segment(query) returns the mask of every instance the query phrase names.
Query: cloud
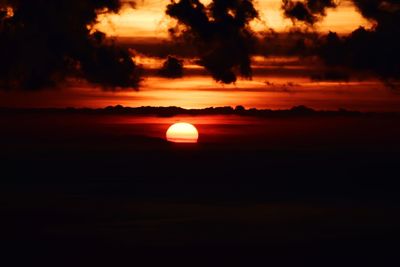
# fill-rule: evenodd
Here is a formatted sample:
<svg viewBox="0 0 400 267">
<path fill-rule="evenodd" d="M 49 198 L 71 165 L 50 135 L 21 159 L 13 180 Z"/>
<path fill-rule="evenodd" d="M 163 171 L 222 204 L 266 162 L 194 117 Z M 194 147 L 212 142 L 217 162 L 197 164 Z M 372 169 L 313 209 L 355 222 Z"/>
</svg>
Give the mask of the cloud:
<svg viewBox="0 0 400 267">
<path fill-rule="evenodd" d="M 92 30 L 92 26 L 96 23 L 97 15 L 101 13 L 118 12 L 123 4 L 120 0 L 30 0 L 2 0 L 0 4 L 0 56 L 1 60 L 0 71 L 0 89 L 21 89 L 34 90 L 55 85 L 66 78 L 72 76 L 85 79 L 89 81 L 107 87 L 137 87 L 139 80 L 138 72 L 136 66 L 127 50 L 119 47 L 114 43 L 106 39 L 104 33 Z"/>
<path fill-rule="evenodd" d="M 332 32 L 325 36 L 320 36 L 313 32 L 294 31 L 282 34 L 273 33 L 263 39 L 257 39 L 248 23 L 258 18 L 258 12 L 253 5 L 253 0 L 212 0 L 207 6 L 199 0 L 172 0 L 166 9 L 166 14 L 177 20 L 177 27 L 170 29 L 170 33 L 176 38 L 174 43 L 149 44 L 135 45 L 147 54 L 165 57 L 171 54 L 180 57 L 194 57 L 211 75 L 215 80 L 224 83 L 234 83 L 238 76 L 252 78 L 251 55 L 312 56 L 316 55 L 329 67 L 335 69 L 314 76 L 318 79 L 347 79 L 346 71 L 360 71 L 376 75 L 389 84 L 394 80 L 400 79 L 400 5 L 397 0 L 351 0 L 362 15 L 375 24 L 371 29 L 360 28 L 345 37 Z M 32 90 L 54 86 L 68 77 L 80 78 L 110 88 L 121 87 L 136 88 L 140 80 L 140 71 L 128 50 L 128 46 L 115 43 L 106 38 L 105 34 L 94 30 L 98 14 L 118 12 L 123 4 L 133 4 L 135 1 L 113 0 L 0 0 L 0 89 L 13 89 L 18 88 Z M 300 22 L 312 26 L 326 15 L 327 9 L 337 7 L 336 1 L 330 0 L 282 0 L 282 6 L 285 16 L 291 18 L 295 23 Z M 168 77 L 181 77 L 180 63 L 172 57 L 167 59 L 159 74 Z"/>
<path fill-rule="evenodd" d="M 311 25 L 319 21 L 322 17 L 326 15 L 326 8 L 336 8 L 337 4 L 332 0 L 307 0 L 303 2 L 298 1 L 286 0 L 282 0 L 282 8 L 284 11 L 284 16 L 285 16 L 294 20 L 301 21 Z"/>
<path fill-rule="evenodd" d="M 179 59 L 172 56 L 168 56 L 167 60 L 163 63 L 163 65 L 159 71 L 158 74 L 163 77 L 170 78 L 178 78 L 183 77 L 183 61 Z"/>
<path fill-rule="evenodd" d="M 179 34 L 194 46 L 200 59 L 200 65 L 204 66 L 216 81 L 227 83 L 236 82 L 238 74 L 247 78 L 251 78 L 252 74 L 250 57 L 253 51 L 254 43 L 253 33 L 248 23 L 259 16 L 253 5 L 252 0 L 213 0 L 209 5 L 205 6 L 198 0 L 180 0 L 176 2 L 172 1 L 167 7 L 166 14 L 173 18 L 177 19 L 179 26 L 183 27 L 183 30 L 178 30 Z M 177 35 L 176 30 L 170 29 L 171 33 Z"/>
<path fill-rule="evenodd" d="M 370 29 L 360 27 L 347 36 L 340 36 L 332 31 L 322 38 L 316 51 L 319 56 L 328 66 L 343 67 L 353 70 L 368 72 L 373 73 L 386 82 L 389 86 L 392 82 L 400 79 L 400 3 L 396 0 L 352 0 L 353 3 L 363 17 L 373 22 L 374 26 Z M 302 21 L 312 25 L 325 15 L 326 8 L 334 8 L 337 6 L 330 0 L 318 1 L 294 2 L 287 0 L 283 0 L 283 8 L 286 16 L 298 21 Z M 311 7 L 315 4 L 315 8 Z"/>
</svg>

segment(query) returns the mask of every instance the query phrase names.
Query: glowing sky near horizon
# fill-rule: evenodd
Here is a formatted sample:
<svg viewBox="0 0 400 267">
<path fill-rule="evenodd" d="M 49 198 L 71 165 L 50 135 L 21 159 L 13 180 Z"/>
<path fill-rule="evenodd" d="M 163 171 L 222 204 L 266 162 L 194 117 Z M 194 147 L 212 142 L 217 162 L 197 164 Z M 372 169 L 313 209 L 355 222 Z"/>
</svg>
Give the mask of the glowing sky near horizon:
<svg viewBox="0 0 400 267">
<path fill-rule="evenodd" d="M 103 108 L 110 105 L 120 105 L 133 107 L 144 106 L 177 106 L 185 108 L 199 108 L 242 105 L 247 108 L 270 109 L 286 109 L 299 105 L 305 105 L 315 109 L 334 110 L 340 108 L 363 111 L 400 111 L 400 94 L 384 86 L 378 81 L 350 82 L 346 83 L 330 82 L 312 82 L 305 77 L 273 77 L 257 76 L 250 80 L 239 80 L 236 84 L 224 85 L 217 83 L 207 76 L 188 76 L 181 79 L 168 79 L 157 77 L 148 77 L 143 83 L 139 91 L 130 90 L 116 91 L 106 91 L 88 84 L 73 84 L 57 90 L 43 90 L 39 92 L 15 91 L 0 91 L 0 106 L 24 108 L 39 107 L 39 108 L 50 107 L 64 108 L 69 107 L 78 107 Z"/>
<path fill-rule="evenodd" d="M 171 0 L 138 0 L 135 9 L 127 5 L 116 15 L 106 15 L 100 16 L 97 28 L 113 36 L 124 37 L 150 37 L 165 38 L 169 35 L 167 29 L 175 23 L 165 13 L 166 6 Z M 341 2 L 335 10 L 327 9 L 327 15 L 324 20 L 316 24 L 315 29 L 322 32 L 333 31 L 344 33 L 350 32 L 361 26 L 368 27 L 372 25 L 360 15 L 352 3 L 346 0 Z M 259 0 L 254 2 L 260 13 L 260 19 L 251 23 L 254 30 L 263 31 L 271 28 L 277 31 L 284 31 L 293 26 L 291 20 L 283 17 L 281 7 L 281 0 Z M 202 0 L 203 3 L 211 2 L 208 0 Z"/>
</svg>

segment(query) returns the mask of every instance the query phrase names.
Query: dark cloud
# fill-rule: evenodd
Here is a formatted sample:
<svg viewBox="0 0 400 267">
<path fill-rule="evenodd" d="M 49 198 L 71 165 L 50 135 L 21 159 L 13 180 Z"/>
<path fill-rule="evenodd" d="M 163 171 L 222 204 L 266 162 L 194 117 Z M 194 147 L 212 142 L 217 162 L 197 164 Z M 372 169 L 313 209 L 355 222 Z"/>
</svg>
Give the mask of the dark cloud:
<svg viewBox="0 0 400 267">
<path fill-rule="evenodd" d="M 335 8 L 337 5 L 334 0 L 310 0 L 302 1 L 282 0 L 282 7 L 285 16 L 294 20 L 301 21 L 311 25 L 319 21 L 322 17 L 326 15 L 326 8 Z"/>
<path fill-rule="evenodd" d="M 200 59 L 200 64 L 208 70 L 216 81 L 227 83 L 235 82 L 238 74 L 250 79 L 252 74 L 250 56 L 253 52 L 254 42 L 253 32 L 249 29 L 249 22 L 259 16 L 253 5 L 252 0 L 214 0 L 207 6 L 203 5 L 199 0 L 181 0 L 177 1 L 172 1 L 167 7 L 166 14 L 178 20 L 179 25 L 184 26 L 182 36 L 195 47 L 197 54 Z M 171 28 L 171 34 L 176 34 L 175 30 Z"/>
<path fill-rule="evenodd" d="M 107 40 L 104 34 L 91 30 L 99 13 L 118 12 L 123 2 L 118 0 L 4 0 L 0 2 L 0 88 L 7 88 L 36 89 L 53 86 L 67 77 L 72 76 L 85 79 L 91 82 L 100 84 L 106 87 L 136 87 L 139 80 L 136 66 L 127 50 L 119 47 L 111 41 Z"/>
<path fill-rule="evenodd" d="M 362 16 L 372 22 L 375 25 L 370 29 L 360 27 L 347 36 L 340 36 L 336 33 L 332 32 L 321 38 L 315 51 L 328 66 L 348 68 L 350 70 L 354 70 L 368 72 L 376 75 L 389 85 L 400 79 L 400 2 L 397 0 L 351 0 Z M 326 15 L 324 11 L 328 8 L 335 8 L 336 6 L 334 2 L 330 0 L 319 1 L 293 2 L 289 0 L 283 0 L 283 7 L 285 15 L 297 21 L 302 21 L 311 25 L 318 21 L 321 17 Z"/>
<path fill-rule="evenodd" d="M 297 28 L 293 28 L 286 32 L 281 32 L 269 31 L 264 33 L 257 43 L 257 48 L 256 53 L 260 55 L 269 56 L 303 56 L 301 57 L 311 56 L 315 55 L 315 50 L 317 47 L 318 42 L 320 38 L 320 34 L 316 32 L 309 31 L 305 31 Z"/>
<path fill-rule="evenodd" d="M 163 65 L 159 71 L 160 72 L 158 72 L 160 76 L 168 78 L 178 78 L 183 77 L 183 61 L 172 56 L 168 56 L 167 60 L 163 63 Z"/>
<path fill-rule="evenodd" d="M 376 26 L 371 30 L 366 30 L 362 28 L 355 31 L 345 40 L 345 44 L 352 54 L 351 60 L 357 67 L 372 70 L 377 73 L 385 79 L 400 78 L 400 4 L 398 0 L 370 0 L 368 1 L 354 0 L 355 4 L 363 16 L 375 22 Z"/>
<path fill-rule="evenodd" d="M 350 75 L 347 73 L 340 70 L 326 70 L 328 71 L 324 71 L 312 74 L 310 78 L 314 81 L 327 81 L 344 82 L 348 82 L 350 79 Z"/>
</svg>

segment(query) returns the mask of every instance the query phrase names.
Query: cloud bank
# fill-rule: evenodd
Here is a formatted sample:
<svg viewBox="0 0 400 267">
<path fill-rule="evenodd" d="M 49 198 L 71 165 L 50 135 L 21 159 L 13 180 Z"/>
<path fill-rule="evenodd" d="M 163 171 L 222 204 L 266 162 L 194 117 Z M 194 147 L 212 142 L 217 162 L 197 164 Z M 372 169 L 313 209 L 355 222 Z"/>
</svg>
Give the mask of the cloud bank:
<svg viewBox="0 0 400 267">
<path fill-rule="evenodd" d="M 137 87 L 139 79 L 136 66 L 127 50 L 117 47 L 113 42 L 106 40 L 104 33 L 92 30 L 92 26 L 96 23 L 97 15 L 101 13 L 118 12 L 122 4 L 120 0 L 4 0 L 0 2 L 0 89 L 21 89 L 34 90 L 55 85 L 67 77 L 74 76 L 107 87 Z"/>
<path fill-rule="evenodd" d="M 254 44 L 254 38 L 253 33 L 249 26 L 250 21 L 258 17 L 258 13 L 254 7 L 252 0 L 213 0 L 208 6 L 204 5 L 198 0 L 181 0 L 177 1 L 173 1 L 167 7 L 166 14 L 176 19 L 183 30 L 178 31 L 171 29 L 172 34 L 181 34 L 193 47 L 197 51 L 197 55 L 200 59 L 198 63 L 206 68 L 215 80 L 224 83 L 231 83 L 236 81 L 238 74 L 247 78 L 251 78 L 252 74 L 250 57 L 252 53 Z"/>
<path fill-rule="evenodd" d="M 347 36 L 342 37 L 332 31 L 324 37 L 316 51 L 323 61 L 329 66 L 346 67 L 350 69 L 370 72 L 378 76 L 389 85 L 400 78 L 400 3 L 396 0 L 351 0 L 362 15 L 364 17 L 373 22 L 375 26 L 371 29 L 359 28 Z M 293 2 L 289 0 L 283 0 L 283 7 L 286 16 L 291 18 L 296 21 L 302 21 L 310 24 L 314 24 L 320 16 L 325 16 L 325 10 L 328 8 L 336 8 L 335 4 L 330 0 L 317 0 L 302 2 Z M 311 8 L 310 3 L 314 4 L 319 8 Z M 298 7 L 295 12 L 293 7 Z"/>
<path fill-rule="evenodd" d="M 186 57 L 198 58 L 198 64 L 204 67 L 215 80 L 224 83 L 234 83 L 238 76 L 251 79 L 252 75 L 251 59 L 252 55 L 266 55 L 299 56 L 303 57 L 316 56 L 336 71 L 314 76 L 315 79 L 349 79 L 345 72 L 358 71 L 378 76 L 389 85 L 400 80 L 400 3 L 396 0 L 351 0 L 362 16 L 375 24 L 371 29 L 359 28 L 345 37 L 333 32 L 323 36 L 312 31 L 303 33 L 295 31 L 283 34 L 274 33 L 265 38 L 256 37 L 249 24 L 259 16 L 252 0 L 212 0 L 207 6 L 199 0 L 173 0 L 166 8 L 166 14 L 177 21 L 177 26 L 169 30 L 175 42 L 167 45 L 163 44 L 152 46 L 144 45 L 144 49 L 159 56 L 175 55 L 167 60 L 158 74 L 165 77 L 178 78 L 182 76 L 183 70 L 182 62 L 177 58 Z M 99 14 L 117 13 L 125 3 L 133 1 L 110 0 L 0 0 L 0 89 L 17 89 L 35 90 L 56 85 L 69 77 L 83 79 L 107 88 L 125 87 L 130 88 L 137 88 L 140 80 L 140 71 L 128 50 L 129 46 L 121 46 L 106 38 L 105 34 L 94 29 Z M 327 10 L 336 8 L 338 4 L 333 0 L 282 0 L 282 13 L 295 23 L 299 23 L 312 27 L 326 16 Z"/>
</svg>

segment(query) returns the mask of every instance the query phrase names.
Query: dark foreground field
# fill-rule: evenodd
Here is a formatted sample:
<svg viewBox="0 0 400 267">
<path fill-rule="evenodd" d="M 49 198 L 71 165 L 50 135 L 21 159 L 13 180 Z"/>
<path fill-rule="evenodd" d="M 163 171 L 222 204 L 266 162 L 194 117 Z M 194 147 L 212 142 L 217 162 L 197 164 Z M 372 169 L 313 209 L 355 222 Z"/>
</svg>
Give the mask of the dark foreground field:
<svg viewBox="0 0 400 267">
<path fill-rule="evenodd" d="M 236 115 L 157 118 L 153 116 L 67 112 L 14 112 L 0 113 L 0 182 L 1 254 L 14 262 L 3 266 L 20 266 L 23 262 L 30 266 L 147 266 L 151 265 L 220 266 L 239 265 L 248 266 L 307 266 L 312 261 L 320 266 L 361 266 L 367 263 L 379 266 L 395 266 L 398 259 L 400 215 L 399 174 L 400 118 L 392 115 L 315 115 L 264 117 L 245 117 Z M 162 140 L 163 134 L 170 123 L 177 120 L 194 121 L 200 132 L 200 143 L 191 145 L 175 145 Z"/>
</svg>

